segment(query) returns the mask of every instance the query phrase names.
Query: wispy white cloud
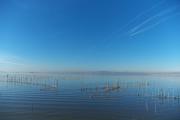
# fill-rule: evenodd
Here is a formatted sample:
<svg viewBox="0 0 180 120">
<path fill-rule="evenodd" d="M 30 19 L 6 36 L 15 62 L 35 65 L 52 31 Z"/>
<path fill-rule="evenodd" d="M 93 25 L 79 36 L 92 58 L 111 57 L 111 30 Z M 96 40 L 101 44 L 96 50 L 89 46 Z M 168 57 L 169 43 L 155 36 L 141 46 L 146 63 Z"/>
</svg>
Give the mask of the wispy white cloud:
<svg viewBox="0 0 180 120">
<path fill-rule="evenodd" d="M 18 56 L 9 54 L 4 54 L 0 53 L 0 71 L 12 71 L 12 72 L 16 71 L 21 72 L 21 71 L 25 72 L 23 71 L 30 72 L 34 71 L 37 72 L 48 71 L 50 67 L 48 66 L 50 65 L 42 62 L 34 62 Z"/>
<path fill-rule="evenodd" d="M 17 70 L 22 70 L 27 67 L 27 64 L 25 64 L 25 61 L 21 58 L 17 56 L 6 54 L 0 54 L 0 70 L 2 71 Z"/>
<path fill-rule="evenodd" d="M 0 64 L 4 64 L 15 65 L 25 65 L 20 63 L 19 63 L 12 61 L 11 61 L 0 59 Z"/>
</svg>

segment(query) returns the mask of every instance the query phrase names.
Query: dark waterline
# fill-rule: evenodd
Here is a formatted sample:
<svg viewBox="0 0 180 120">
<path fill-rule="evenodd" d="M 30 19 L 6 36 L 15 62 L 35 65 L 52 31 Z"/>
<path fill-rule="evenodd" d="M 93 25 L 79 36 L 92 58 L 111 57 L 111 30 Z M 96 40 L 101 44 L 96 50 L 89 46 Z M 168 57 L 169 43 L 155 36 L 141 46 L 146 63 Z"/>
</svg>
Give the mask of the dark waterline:
<svg viewBox="0 0 180 120">
<path fill-rule="evenodd" d="M 97 75 L 55 74 L 47 74 L 25 73 L 0 73 L 0 120 L 180 120 L 180 77 L 157 76 L 129 75 Z"/>
</svg>

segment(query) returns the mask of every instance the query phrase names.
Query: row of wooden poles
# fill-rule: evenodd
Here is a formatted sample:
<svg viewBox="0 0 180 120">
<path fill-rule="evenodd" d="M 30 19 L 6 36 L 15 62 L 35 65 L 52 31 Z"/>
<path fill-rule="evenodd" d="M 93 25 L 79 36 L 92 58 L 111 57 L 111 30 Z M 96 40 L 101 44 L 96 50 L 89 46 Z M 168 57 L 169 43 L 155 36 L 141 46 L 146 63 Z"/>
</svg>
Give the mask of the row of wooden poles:
<svg viewBox="0 0 180 120">
<path fill-rule="evenodd" d="M 12 73 L 14 74 L 1 74 L 0 76 L 0 80 L 1 82 L 5 82 L 13 84 L 28 85 L 38 86 L 42 88 L 42 90 L 47 90 L 47 89 L 51 90 L 55 90 L 58 89 L 59 85 L 59 80 L 56 78 L 52 76 L 39 75 L 33 74 L 18 74 Z"/>
<path fill-rule="evenodd" d="M 118 81 L 115 83 L 111 83 L 111 84 L 107 81 L 103 86 L 101 85 L 97 85 L 94 87 L 87 87 L 86 85 L 82 85 L 81 89 L 79 89 L 83 92 L 106 92 L 121 91 L 125 91 L 129 89 L 133 89 L 134 91 L 132 92 L 136 94 L 129 94 L 132 95 L 136 95 L 140 97 L 148 97 L 162 99 L 169 99 L 180 100 L 180 89 L 176 88 L 159 88 L 156 86 L 150 85 L 150 82 L 146 81 L 141 81 L 143 82 L 138 81 L 130 83 L 131 82 L 122 82 Z"/>
</svg>

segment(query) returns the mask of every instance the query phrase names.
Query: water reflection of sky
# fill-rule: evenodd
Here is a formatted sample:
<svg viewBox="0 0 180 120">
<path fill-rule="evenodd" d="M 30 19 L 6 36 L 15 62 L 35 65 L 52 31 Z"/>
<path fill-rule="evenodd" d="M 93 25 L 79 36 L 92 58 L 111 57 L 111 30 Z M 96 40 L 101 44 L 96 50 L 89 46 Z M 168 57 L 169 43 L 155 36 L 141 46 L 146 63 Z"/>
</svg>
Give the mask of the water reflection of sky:
<svg viewBox="0 0 180 120">
<path fill-rule="evenodd" d="M 51 120 L 62 119 L 78 119 L 82 120 L 95 119 L 119 120 L 117 119 L 132 120 L 140 119 L 145 120 L 155 120 L 178 120 L 180 116 L 179 117 L 180 107 L 180 84 L 179 77 L 145 76 L 127 76 L 123 75 L 119 76 L 107 75 L 58 75 L 20 74 L 16 74 L 2 75 L 1 73 L 0 78 L 1 82 L 0 83 L 0 118 L 4 120 L 18 119 L 41 119 L 46 120 L 51 119 Z"/>
</svg>

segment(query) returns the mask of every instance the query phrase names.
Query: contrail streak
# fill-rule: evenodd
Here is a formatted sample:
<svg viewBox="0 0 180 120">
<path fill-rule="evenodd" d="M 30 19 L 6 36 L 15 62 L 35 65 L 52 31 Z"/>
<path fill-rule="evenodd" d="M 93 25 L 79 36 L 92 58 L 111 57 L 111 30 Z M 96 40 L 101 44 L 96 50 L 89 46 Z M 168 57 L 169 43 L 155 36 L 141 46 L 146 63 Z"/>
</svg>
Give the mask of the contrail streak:
<svg viewBox="0 0 180 120">
<path fill-rule="evenodd" d="M 167 1 L 168 0 L 163 0 L 158 3 L 154 5 L 150 8 L 143 12 L 139 14 L 133 19 L 128 23 L 121 28 L 120 31 L 121 31 L 127 27 L 131 24 L 133 23 L 139 18 L 149 12 L 156 8 Z"/>
<path fill-rule="evenodd" d="M 132 37 L 136 35 L 149 30 L 155 27 L 163 22 L 164 22 L 172 18 L 180 15 L 180 13 L 175 13 L 177 14 L 172 15 L 157 22 L 153 24 L 152 25 L 140 30 L 135 32 L 130 35 Z"/>
<path fill-rule="evenodd" d="M 180 6 L 175 6 L 175 7 L 165 10 L 147 19 L 141 23 L 130 30 L 130 32 L 132 35 L 134 31 L 135 32 L 142 27 L 148 23 L 154 20 L 159 17 L 161 17 L 177 9 L 177 7 L 178 7 Z"/>
<path fill-rule="evenodd" d="M 115 35 L 117 33 L 121 32 L 119 36 L 129 36 L 129 33 L 127 32 L 124 32 L 126 28 L 126 30 L 128 31 L 130 30 L 127 30 L 127 29 L 131 24 L 135 22 L 144 15 L 158 7 L 166 2 L 168 0 L 161 0 L 160 2 L 156 3 L 148 9 L 140 13 L 133 18 L 135 19 L 133 19 L 129 22 L 123 26 L 117 31 L 116 32 L 112 32 L 112 34 L 109 36 L 107 37 L 109 38 L 113 36 L 113 34 Z M 107 41 L 107 38 L 104 40 Z M 123 31 L 123 34 L 122 32 Z"/>
</svg>

